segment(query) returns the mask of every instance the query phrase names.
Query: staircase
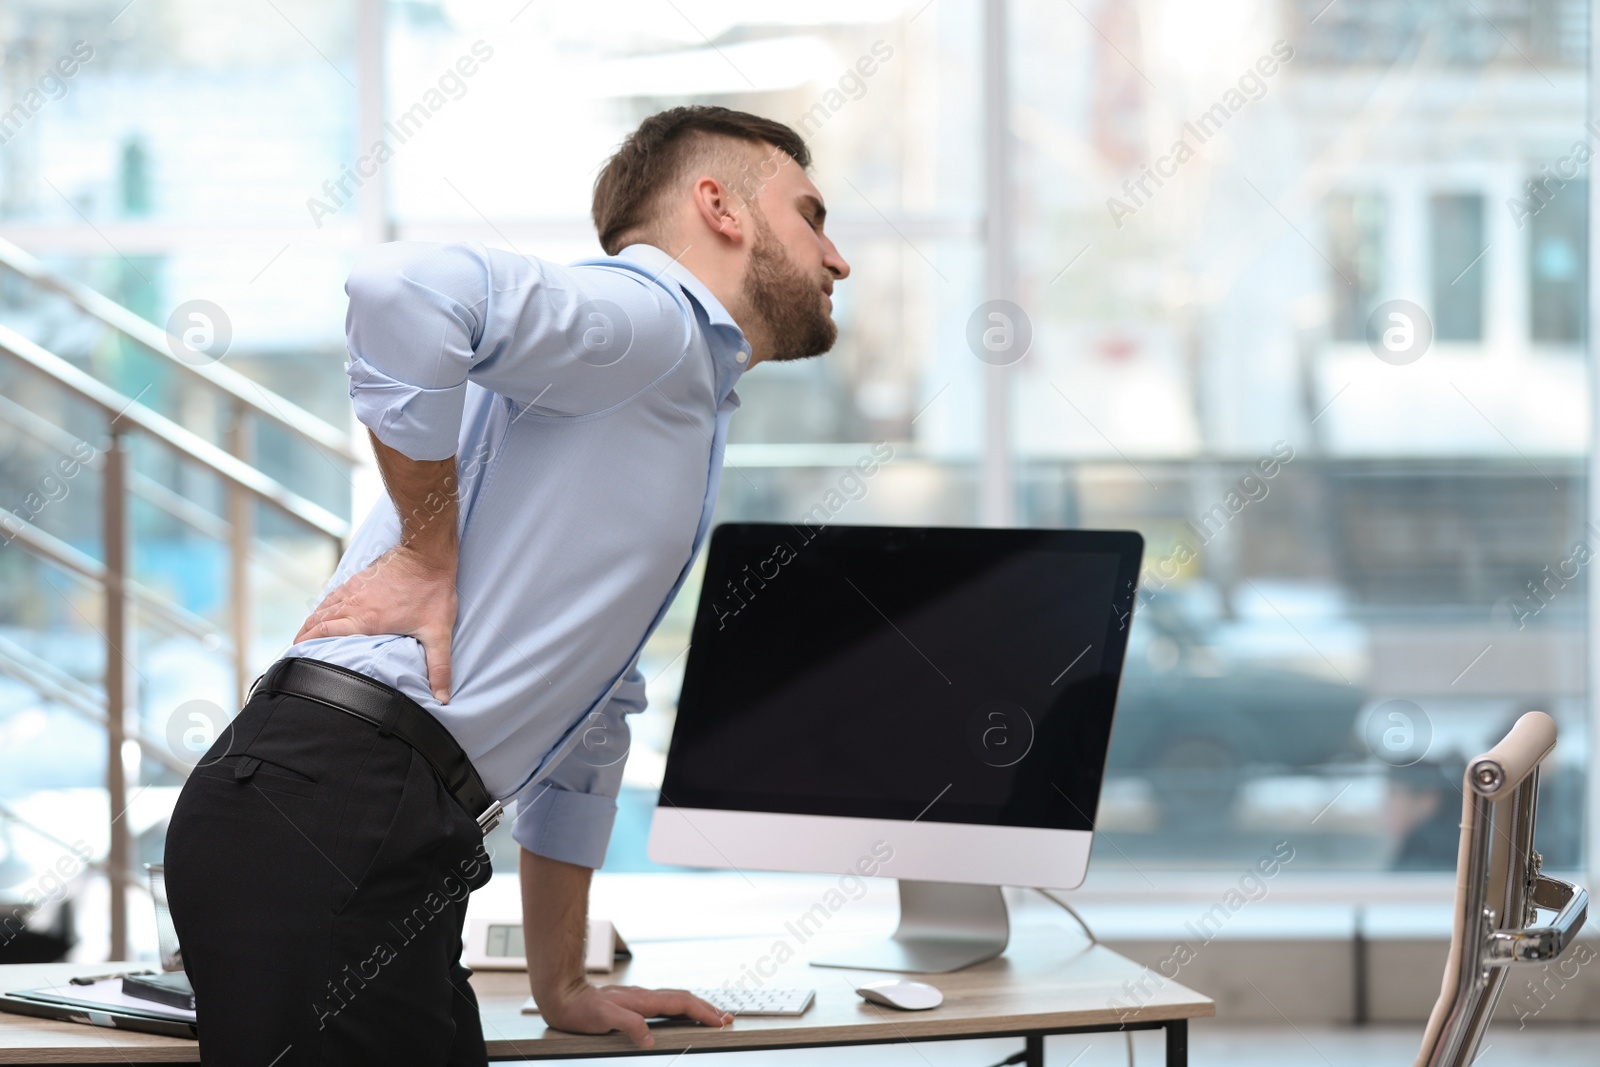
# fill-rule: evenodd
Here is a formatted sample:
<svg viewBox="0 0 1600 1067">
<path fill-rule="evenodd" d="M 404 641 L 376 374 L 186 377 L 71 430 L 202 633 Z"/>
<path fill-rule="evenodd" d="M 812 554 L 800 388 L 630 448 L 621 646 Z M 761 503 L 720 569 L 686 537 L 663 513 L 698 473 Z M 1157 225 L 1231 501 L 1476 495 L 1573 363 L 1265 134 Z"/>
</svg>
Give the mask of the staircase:
<svg viewBox="0 0 1600 1067">
<path fill-rule="evenodd" d="M 291 639 L 349 537 L 350 483 L 359 458 L 347 433 L 221 362 L 188 359 L 164 330 L 88 286 L 58 274 L 15 245 L 0 239 L 0 913 L 22 903 L 42 929 L 105 899 L 85 928 L 104 929 L 107 959 L 129 958 L 130 918 L 145 923 L 149 901 L 130 911 L 130 892 L 146 885 L 142 864 L 159 861 L 166 817 L 188 771 L 239 707 L 251 681 Z M 0 962 L 26 940 L 0 932 Z"/>
</svg>

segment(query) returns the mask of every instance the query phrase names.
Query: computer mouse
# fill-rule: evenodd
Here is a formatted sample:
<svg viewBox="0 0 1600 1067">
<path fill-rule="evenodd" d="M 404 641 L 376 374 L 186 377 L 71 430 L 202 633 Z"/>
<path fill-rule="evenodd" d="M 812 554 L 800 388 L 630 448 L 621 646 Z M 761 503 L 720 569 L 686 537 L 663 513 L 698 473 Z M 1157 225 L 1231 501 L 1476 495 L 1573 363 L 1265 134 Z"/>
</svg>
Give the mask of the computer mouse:
<svg viewBox="0 0 1600 1067">
<path fill-rule="evenodd" d="M 868 984 L 856 989 L 857 993 L 868 1001 L 902 1010 L 913 1011 L 932 1009 L 939 1006 L 943 1000 L 942 992 L 934 986 L 922 982 L 906 980 L 889 980 Z"/>
</svg>

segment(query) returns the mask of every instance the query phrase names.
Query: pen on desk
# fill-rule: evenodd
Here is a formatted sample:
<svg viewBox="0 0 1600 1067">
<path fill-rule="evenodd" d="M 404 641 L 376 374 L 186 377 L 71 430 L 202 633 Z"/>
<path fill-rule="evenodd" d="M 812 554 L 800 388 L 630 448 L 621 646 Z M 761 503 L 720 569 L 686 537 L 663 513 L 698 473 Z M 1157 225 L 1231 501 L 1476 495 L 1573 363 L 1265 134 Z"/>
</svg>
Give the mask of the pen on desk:
<svg viewBox="0 0 1600 1067">
<path fill-rule="evenodd" d="M 91 985 L 97 982 L 105 980 L 135 976 L 151 975 L 158 972 L 147 969 L 143 970 L 94 976 L 76 976 L 69 979 L 70 984 L 82 986 Z"/>
</svg>

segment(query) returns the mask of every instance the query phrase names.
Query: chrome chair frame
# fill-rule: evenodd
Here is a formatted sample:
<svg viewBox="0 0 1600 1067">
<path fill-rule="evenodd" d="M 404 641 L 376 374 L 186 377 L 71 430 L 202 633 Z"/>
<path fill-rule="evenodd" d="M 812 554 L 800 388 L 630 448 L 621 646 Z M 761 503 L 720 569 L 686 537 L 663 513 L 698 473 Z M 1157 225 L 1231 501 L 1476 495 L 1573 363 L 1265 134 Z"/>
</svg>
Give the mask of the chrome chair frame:
<svg viewBox="0 0 1600 1067">
<path fill-rule="evenodd" d="M 1561 955 L 1586 920 L 1588 895 L 1585 889 L 1542 874 L 1540 854 L 1533 847 L 1540 763 L 1556 745 L 1555 723 L 1541 711 L 1524 715 L 1500 744 L 1468 764 L 1464 785 L 1462 833 L 1458 858 L 1457 900 L 1452 942 L 1441 995 L 1433 1011 L 1415 1067 L 1465 1067 L 1472 1062 L 1501 995 L 1509 966 L 1545 964 Z M 1539 908 L 1558 912 L 1548 926 L 1533 926 Z"/>
</svg>

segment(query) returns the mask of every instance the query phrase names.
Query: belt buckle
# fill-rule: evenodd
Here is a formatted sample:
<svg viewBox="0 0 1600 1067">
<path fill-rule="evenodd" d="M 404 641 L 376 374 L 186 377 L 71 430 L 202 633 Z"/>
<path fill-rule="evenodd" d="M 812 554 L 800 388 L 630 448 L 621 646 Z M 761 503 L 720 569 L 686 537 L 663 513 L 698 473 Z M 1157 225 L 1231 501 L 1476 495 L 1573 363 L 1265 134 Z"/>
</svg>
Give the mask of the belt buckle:
<svg viewBox="0 0 1600 1067">
<path fill-rule="evenodd" d="M 503 816 L 504 810 L 500 801 L 494 800 L 484 812 L 477 817 L 476 821 L 485 837 L 498 825 Z"/>
</svg>

